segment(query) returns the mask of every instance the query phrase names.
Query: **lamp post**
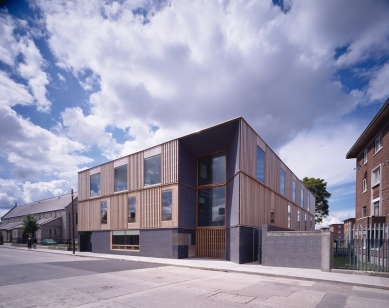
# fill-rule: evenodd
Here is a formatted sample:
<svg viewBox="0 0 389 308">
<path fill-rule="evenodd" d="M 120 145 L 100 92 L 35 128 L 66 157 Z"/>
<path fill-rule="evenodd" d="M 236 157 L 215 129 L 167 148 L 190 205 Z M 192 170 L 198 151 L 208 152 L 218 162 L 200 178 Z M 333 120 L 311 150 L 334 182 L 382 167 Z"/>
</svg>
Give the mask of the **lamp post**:
<svg viewBox="0 0 389 308">
<path fill-rule="evenodd" d="M 71 190 L 72 206 L 72 240 L 73 254 L 75 254 L 75 243 L 74 226 L 74 205 L 73 198 L 74 200 L 73 195 L 73 187 Z"/>
</svg>

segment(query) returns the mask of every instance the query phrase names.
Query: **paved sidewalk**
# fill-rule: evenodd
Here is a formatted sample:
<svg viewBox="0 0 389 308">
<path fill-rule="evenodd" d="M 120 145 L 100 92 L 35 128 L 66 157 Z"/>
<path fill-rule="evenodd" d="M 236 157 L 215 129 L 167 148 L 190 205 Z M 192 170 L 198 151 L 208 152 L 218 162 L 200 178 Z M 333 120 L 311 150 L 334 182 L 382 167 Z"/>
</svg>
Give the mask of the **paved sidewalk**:
<svg viewBox="0 0 389 308">
<path fill-rule="evenodd" d="M 256 263 L 242 264 L 238 264 L 228 261 L 223 260 L 203 259 L 192 258 L 186 259 L 172 259 L 144 257 L 95 253 L 87 252 L 76 252 L 74 256 L 130 261 L 152 263 L 192 268 L 217 271 L 232 272 L 289 278 L 294 278 L 315 281 L 350 284 L 350 285 L 374 288 L 389 290 L 389 275 L 385 277 L 375 276 L 371 276 L 375 273 L 357 271 L 347 271 L 325 272 L 315 269 L 307 269 L 263 266 Z M 31 251 L 68 255 L 73 256 L 72 251 L 54 250 L 37 247 Z M 7 249 L 14 249 L 27 250 L 27 248 L 11 246 L 10 243 L 4 243 L 0 248 Z"/>
</svg>

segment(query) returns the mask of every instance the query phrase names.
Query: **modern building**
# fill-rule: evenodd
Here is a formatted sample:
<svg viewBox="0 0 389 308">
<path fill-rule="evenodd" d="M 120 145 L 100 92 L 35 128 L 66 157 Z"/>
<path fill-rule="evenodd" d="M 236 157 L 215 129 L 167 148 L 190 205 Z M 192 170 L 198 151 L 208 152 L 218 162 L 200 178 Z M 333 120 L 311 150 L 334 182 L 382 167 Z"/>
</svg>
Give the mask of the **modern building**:
<svg viewBox="0 0 389 308">
<path fill-rule="evenodd" d="M 367 225 L 379 223 L 389 223 L 389 186 L 389 173 L 387 169 L 389 165 L 389 99 L 386 102 L 373 119 L 346 155 L 346 159 L 356 158 L 356 224 L 363 227 Z"/>
<path fill-rule="evenodd" d="M 240 117 L 223 123 L 89 169 L 79 172 L 79 223 L 78 227 L 80 250 L 93 252 L 175 258 L 201 257 L 226 259 L 238 263 L 252 262 L 258 255 L 257 246 L 258 230 L 265 224 L 281 227 L 287 230 L 314 230 L 315 212 L 315 198 L 293 173 L 243 119 Z"/>
<path fill-rule="evenodd" d="M 16 205 L 6 214 L 1 219 L 2 223 L 0 227 L 4 242 L 26 242 L 28 235 L 22 235 L 22 227 L 23 217 L 28 214 L 33 214 L 40 228 L 35 234 L 39 244 L 42 239 L 53 239 L 59 243 L 68 243 L 72 238 L 71 230 L 72 206 L 71 194 L 67 194 L 18 206 Z M 77 207 L 77 193 L 75 193 L 73 197 L 74 212 L 75 218 L 75 236 L 77 233 L 78 216 Z"/>
<path fill-rule="evenodd" d="M 345 240 L 344 239 L 344 224 L 331 224 L 329 227 L 330 232 L 334 233 L 333 234 L 334 240 L 339 241 Z"/>
</svg>

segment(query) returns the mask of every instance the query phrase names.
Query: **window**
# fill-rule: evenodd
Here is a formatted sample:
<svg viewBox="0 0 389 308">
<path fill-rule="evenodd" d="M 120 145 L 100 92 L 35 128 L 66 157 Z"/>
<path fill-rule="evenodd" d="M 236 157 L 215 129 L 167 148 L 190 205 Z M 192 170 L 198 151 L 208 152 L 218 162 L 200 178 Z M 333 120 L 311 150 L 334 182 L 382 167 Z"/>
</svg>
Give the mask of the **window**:
<svg viewBox="0 0 389 308">
<path fill-rule="evenodd" d="M 198 226 L 225 226 L 225 186 L 220 187 L 211 188 L 198 191 Z"/>
<path fill-rule="evenodd" d="M 311 195 L 307 194 L 307 210 L 310 211 L 310 196 Z"/>
<path fill-rule="evenodd" d="M 107 206 L 107 201 L 102 201 L 101 204 L 101 224 L 107 224 L 107 215 L 108 211 Z"/>
<path fill-rule="evenodd" d="M 128 198 L 128 223 L 131 223 L 136 222 L 136 198 L 135 196 L 131 196 L 129 197 Z"/>
<path fill-rule="evenodd" d="M 271 211 L 271 223 L 274 223 L 274 211 Z"/>
<path fill-rule="evenodd" d="M 283 195 L 285 195 L 285 173 L 281 168 L 280 170 L 280 193 Z"/>
<path fill-rule="evenodd" d="M 380 165 L 379 167 L 373 170 L 372 173 L 372 187 L 376 186 L 376 185 L 380 184 Z"/>
<path fill-rule="evenodd" d="M 365 165 L 368 161 L 368 152 L 366 148 L 364 151 L 364 163 Z"/>
<path fill-rule="evenodd" d="M 292 181 L 292 200 L 295 204 L 296 202 L 296 185 L 295 181 Z"/>
<path fill-rule="evenodd" d="M 134 250 L 139 250 L 139 230 L 123 230 L 119 231 L 112 231 L 112 249 Z"/>
<path fill-rule="evenodd" d="M 305 232 L 307 229 L 307 216 L 308 215 L 304 214 L 304 223 L 305 221 L 304 227 Z"/>
<path fill-rule="evenodd" d="M 311 216 L 310 221 L 310 226 L 312 230 L 313 227 L 313 220 Z"/>
<path fill-rule="evenodd" d="M 300 210 L 298 210 L 297 217 L 298 227 L 300 231 Z"/>
<path fill-rule="evenodd" d="M 301 189 L 301 193 L 300 204 L 301 207 L 304 207 L 304 191 L 305 190 Z"/>
<path fill-rule="evenodd" d="M 367 215 L 367 210 L 365 205 L 362 209 L 362 217 L 366 217 Z"/>
<path fill-rule="evenodd" d="M 256 174 L 257 180 L 258 180 L 264 183 L 264 167 L 265 163 L 264 158 L 265 154 L 262 150 L 261 148 L 257 147 L 256 168 Z"/>
<path fill-rule="evenodd" d="M 55 237 L 57 234 L 57 229 L 55 227 L 54 232 Z"/>
<path fill-rule="evenodd" d="M 377 201 L 373 203 L 374 215 L 375 216 L 379 216 L 380 214 L 380 210 L 379 203 L 381 202 Z"/>
<path fill-rule="evenodd" d="M 166 191 L 162 191 L 162 221 L 167 221 L 172 220 L 172 190 L 168 190 Z"/>
<path fill-rule="evenodd" d="M 288 205 L 288 228 L 291 228 L 291 207 L 292 206 Z"/>
<path fill-rule="evenodd" d="M 127 165 L 123 165 L 114 169 L 114 192 L 123 191 L 123 190 L 127 190 Z"/>
<path fill-rule="evenodd" d="M 223 153 L 220 153 L 203 157 L 198 159 L 198 186 L 213 184 L 224 183 L 226 179 L 226 159 L 224 151 Z"/>
<path fill-rule="evenodd" d="M 382 140 L 381 136 L 382 138 L 381 134 L 375 141 L 375 153 L 377 153 L 382 147 Z"/>
<path fill-rule="evenodd" d="M 154 156 L 145 159 L 144 162 L 144 186 L 157 184 L 161 183 L 161 154 Z"/>
<path fill-rule="evenodd" d="M 97 173 L 90 176 L 90 197 L 100 196 L 101 192 L 100 187 L 100 173 Z"/>
<path fill-rule="evenodd" d="M 363 180 L 362 187 L 362 191 L 363 193 L 367 191 L 367 181 L 365 177 Z"/>
<path fill-rule="evenodd" d="M 49 235 L 52 235 L 52 229 L 50 227 L 49 231 Z"/>
</svg>

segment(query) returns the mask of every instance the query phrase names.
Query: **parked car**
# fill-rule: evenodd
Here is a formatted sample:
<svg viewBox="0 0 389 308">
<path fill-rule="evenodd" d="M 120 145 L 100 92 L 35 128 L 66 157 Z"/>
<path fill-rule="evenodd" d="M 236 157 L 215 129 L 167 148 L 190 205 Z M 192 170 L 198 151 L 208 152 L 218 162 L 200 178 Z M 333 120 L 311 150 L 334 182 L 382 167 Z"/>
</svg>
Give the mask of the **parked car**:
<svg viewBox="0 0 389 308">
<path fill-rule="evenodd" d="M 57 242 L 52 239 L 43 239 L 41 242 L 42 245 L 57 245 Z"/>
</svg>

